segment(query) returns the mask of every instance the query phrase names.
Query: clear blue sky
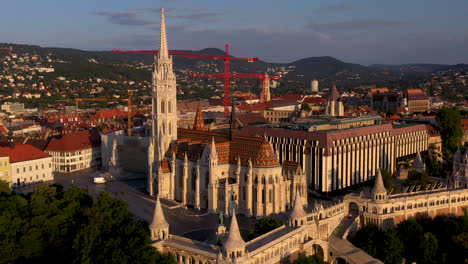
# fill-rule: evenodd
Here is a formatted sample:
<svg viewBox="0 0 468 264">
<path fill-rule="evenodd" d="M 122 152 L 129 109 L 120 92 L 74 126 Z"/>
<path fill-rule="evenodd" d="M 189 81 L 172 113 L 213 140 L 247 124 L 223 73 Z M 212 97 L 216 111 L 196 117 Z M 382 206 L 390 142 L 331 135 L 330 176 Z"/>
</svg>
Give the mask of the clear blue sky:
<svg viewBox="0 0 468 264">
<path fill-rule="evenodd" d="M 0 42 L 31 44 L 45 46 L 78 48 L 88 50 L 107 50 L 115 48 L 127 48 L 144 49 L 157 48 L 159 24 L 159 8 L 166 7 L 169 43 L 170 49 L 197 49 L 220 46 L 226 43 L 233 45 L 233 54 L 240 56 L 257 56 L 264 60 L 272 62 L 290 62 L 301 58 L 313 56 L 332 56 L 345 61 L 365 64 L 382 63 L 390 64 L 411 63 L 468 63 L 468 0 L 306 0 L 231 0 L 81 0 L 77 1 L 63 0 L 20 0 L 10 1 L 2 0 L 0 7 Z"/>
</svg>

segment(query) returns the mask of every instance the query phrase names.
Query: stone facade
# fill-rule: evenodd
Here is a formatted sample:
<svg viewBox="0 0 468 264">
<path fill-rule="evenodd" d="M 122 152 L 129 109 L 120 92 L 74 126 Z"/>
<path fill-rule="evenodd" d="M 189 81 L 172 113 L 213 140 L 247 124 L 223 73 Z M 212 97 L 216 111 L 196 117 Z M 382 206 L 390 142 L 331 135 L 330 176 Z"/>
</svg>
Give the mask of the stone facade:
<svg viewBox="0 0 468 264">
<path fill-rule="evenodd" d="M 212 132 L 180 129 L 178 133 L 181 138 L 172 144 L 161 164 L 157 188 L 161 197 L 179 201 L 183 204 L 189 205 L 201 209 L 206 209 L 210 212 L 222 212 L 227 215 L 234 209 L 246 215 L 259 216 L 283 212 L 292 206 L 293 197 L 295 190 L 299 190 L 302 196 L 306 197 L 306 179 L 299 164 L 294 162 L 285 162 L 281 167 L 270 144 L 262 137 L 257 137 L 236 135 L 231 138 L 226 134 Z"/>
<path fill-rule="evenodd" d="M 381 177 L 379 172 L 378 178 L 380 177 L 380 184 L 376 184 L 372 190 L 370 196 L 362 193 L 358 195 L 349 195 L 344 198 L 344 201 L 359 208 L 360 222 L 364 225 L 368 223 L 374 223 L 383 228 L 389 228 L 394 227 L 399 223 L 409 218 L 428 217 L 432 218 L 438 215 L 463 215 L 468 208 L 468 192 L 466 186 L 460 186 L 456 188 L 450 187 L 446 187 L 441 183 L 436 183 L 429 186 L 424 190 L 417 188 L 412 188 L 403 193 L 389 195 L 381 182 Z"/>
<path fill-rule="evenodd" d="M 239 133 L 249 135 L 264 135 L 268 141 L 272 144 L 280 162 L 288 160 L 300 163 L 306 175 L 308 187 L 321 192 L 329 192 L 345 188 L 370 180 L 379 168 L 384 168 L 394 173 L 398 161 L 413 158 L 417 152 L 427 151 L 429 136 L 425 125 L 418 125 L 399 127 L 393 127 L 390 123 L 372 126 L 355 128 L 336 131 L 320 131 L 314 132 L 298 131 L 275 128 L 257 128 L 251 127 L 245 128 Z"/>
</svg>

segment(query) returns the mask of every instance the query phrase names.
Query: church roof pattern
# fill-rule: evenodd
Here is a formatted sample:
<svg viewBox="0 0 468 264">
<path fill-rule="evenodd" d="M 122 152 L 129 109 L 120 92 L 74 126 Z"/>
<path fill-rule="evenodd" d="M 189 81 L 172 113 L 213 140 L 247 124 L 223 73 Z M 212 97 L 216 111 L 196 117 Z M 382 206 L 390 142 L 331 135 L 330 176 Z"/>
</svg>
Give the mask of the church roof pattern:
<svg viewBox="0 0 468 264">
<path fill-rule="evenodd" d="M 205 131 L 198 131 L 178 128 L 178 140 L 172 144 L 166 153 L 166 156 L 171 156 L 174 152 L 177 158 L 183 158 L 186 152 L 189 160 L 196 161 L 202 156 L 203 152 L 206 147 L 211 147 L 212 140 L 214 140 L 219 164 L 228 163 L 237 164 L 240 157 L 240 163 L 246 167 L 251 159 L 253 167 L 267 168 L 278 167 L 280 166 L 276 155 L 270 143 L 262 137 L 239 135 L 234 135 L 231 141 L 228 134 Z"/>
</svg>

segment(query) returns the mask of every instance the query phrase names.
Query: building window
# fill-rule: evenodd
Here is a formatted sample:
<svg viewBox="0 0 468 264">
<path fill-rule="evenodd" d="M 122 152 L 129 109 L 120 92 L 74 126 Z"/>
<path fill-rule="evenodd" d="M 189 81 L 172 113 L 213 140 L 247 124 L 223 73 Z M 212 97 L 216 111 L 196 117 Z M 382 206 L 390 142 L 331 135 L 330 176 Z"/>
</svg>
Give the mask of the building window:
<svg viewBox="0 0 468 264">
<path fill-rule="evenodd" d="M 21 172 L 20 171 L 18 167 L 17 169 L 17 173 Z"/>
<path fill-rule="evenodd" d="M 32 171 L 32 166 L 29 166 L 29 170 Z"/>
<path fill-rule="evenodd" d="M 161 110 L 160 108 L 161 112 L 161 113 L 165 113 L 165 101 L 163 100 L 161 100 Z"/>
</svg>

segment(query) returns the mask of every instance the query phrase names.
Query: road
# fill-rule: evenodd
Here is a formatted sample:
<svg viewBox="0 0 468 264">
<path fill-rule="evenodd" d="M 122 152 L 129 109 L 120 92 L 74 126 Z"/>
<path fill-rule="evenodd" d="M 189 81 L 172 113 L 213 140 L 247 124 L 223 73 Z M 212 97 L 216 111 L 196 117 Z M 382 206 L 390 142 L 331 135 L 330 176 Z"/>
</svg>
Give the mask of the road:
<svg viewBox="0 0 468 264">
<path fill-rule="evenodd" d="M 142 220 L 150 223 L 152 219 L 155 203 L 154 197 L 151 197 L 144 192 L 146 188 L 146 179 L 128 180 L 119 180 L 112 178 L 107 172 L 103 175 L 108 181 L 102 184 L 95 184 L 92 177 L 101 176 L 100 172 L 91 169 L 89 170 L 66 174 L 58 174 L 54 175 L 54 182 L 62 185 L 66 188 L 73 186 L 87 190 L 91 196 L 96 197 L 102 192 L 110 192 L 116 199 L 121 199 L 127 202 L 129 210 L 133 213 L 135 219 Z M 177 206 L 172 202 L 161 199 L 165 216 L 170 225 L 170 233 L 180 235 L 188 233 L 195 230 L 206 230 L 209 232 L 214 232 L 218 225 L 218 216 L 213 214 L 202 214 L 192 209 L 187 209 L 181 205 Z M 257 220 L 254 218 L 250 218 L 238 215 L 238 221 L 241 229 L 248 230 L 252 230 Z M 229 227 L 230 217 L 225 222 L 225 226 Z"/>
</svg>

